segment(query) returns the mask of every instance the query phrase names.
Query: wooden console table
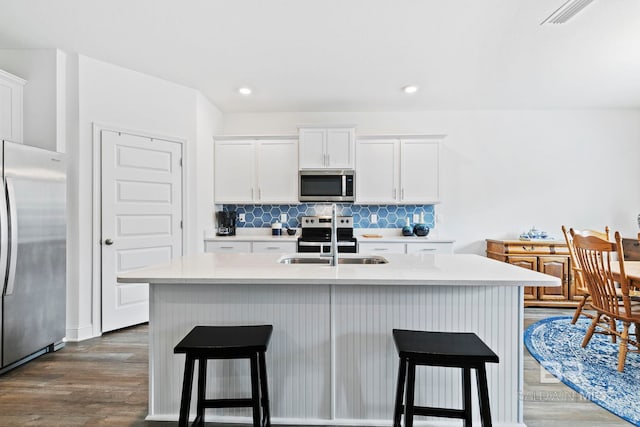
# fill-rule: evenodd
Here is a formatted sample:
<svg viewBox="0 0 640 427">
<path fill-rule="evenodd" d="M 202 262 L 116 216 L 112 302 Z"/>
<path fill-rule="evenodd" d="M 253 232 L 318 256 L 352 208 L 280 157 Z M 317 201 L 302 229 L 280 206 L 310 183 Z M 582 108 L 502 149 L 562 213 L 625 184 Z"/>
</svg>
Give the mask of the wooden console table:
<svg viewBox="0 0 640 427">
<path fill-rule="evenodd" d="M 545 307 L 576 307 L 581 297 L 574 288 L 574 283 L 571 271 L 571 263 L 568 249 L 565 241 L 555 240 L 532 241 L 514 240 L 497 240 L 487 239 L 487 257 L 512 264 L 524 268 L 548 274 L 562 279 L 562 287 L 524 287 L 524 307 L 532 306 Z"/>
</svg>

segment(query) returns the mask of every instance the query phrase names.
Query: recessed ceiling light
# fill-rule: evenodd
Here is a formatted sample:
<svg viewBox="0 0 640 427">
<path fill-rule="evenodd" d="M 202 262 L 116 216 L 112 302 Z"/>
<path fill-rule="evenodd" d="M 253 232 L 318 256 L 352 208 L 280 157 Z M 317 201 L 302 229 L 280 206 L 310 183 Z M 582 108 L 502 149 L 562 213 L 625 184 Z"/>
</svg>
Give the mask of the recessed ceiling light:
<svg viewBox="0 0 640 427">
<path fill-rule="evenodd" d="M 252 90 L 250 88 L 246 87 L 242 87 L 238 89 L 238 93 L 246 96 L 251 94 L 252 92 Z"/>
<path fill-rule="evenodd" d="M 403 86 L 403 91 L 407 94 L 412 94 L 417 92 L 418 91 L 418 87 L 413 85 L 409 85 L 404 87 Z"/>
</svg>

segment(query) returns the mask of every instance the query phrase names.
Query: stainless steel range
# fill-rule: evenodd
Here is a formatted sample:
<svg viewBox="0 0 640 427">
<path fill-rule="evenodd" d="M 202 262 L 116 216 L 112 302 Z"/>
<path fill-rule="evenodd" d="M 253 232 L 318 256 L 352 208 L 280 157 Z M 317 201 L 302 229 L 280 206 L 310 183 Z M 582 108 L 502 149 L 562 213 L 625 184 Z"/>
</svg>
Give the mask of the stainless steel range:
<svg viewBox="0 0 640 427">
<path fill-rule="evenodd" d="M 316 252 L 329 253 L 331 250 L 331 237 L 332 231 L 331 216 L 304 216 L 301 220 L 301 235 L 298 239 L 297 248 L 298 252 Z M 339 253 L 357 253 L 357 239 L 353 237 L 353 216 L 337 216 L 337 244 Z"/>
</svg>

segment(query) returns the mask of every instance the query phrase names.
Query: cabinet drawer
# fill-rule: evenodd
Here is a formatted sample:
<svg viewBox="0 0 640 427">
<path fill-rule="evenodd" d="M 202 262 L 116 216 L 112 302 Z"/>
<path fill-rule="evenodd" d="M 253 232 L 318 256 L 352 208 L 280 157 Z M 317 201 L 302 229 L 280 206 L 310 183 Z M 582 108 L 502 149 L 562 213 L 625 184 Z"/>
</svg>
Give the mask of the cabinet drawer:
<svg viewBox="0 0 640 427">
<path fill-rule="evenodd" d="M 270 252 L 279 253 L 292 253 L 296 252 L 296 242 L 253 242 L 253 253 L 266 253 Z"/>
<path fill-rule="evenodd" d="M 243 252 L 247 253 L 251 252 L 251 242 L 210 242 L 205 242 L 205 252 L 212 253 L 220 252 L 239 253 Z"/>
<path fill-rule="evenodd" d="M 405 254 L 405 243 L 381 243 L 367 242 L 365 243 L 359 243 L 359 253 L 382 253 Z"/>
<path fill-rule="evenodd" d="M 407 247 L 406 254 L 426 253 L 453 254 L 453 248 L 451 243 L 421 242 L 423 243 L 407 243 Z"/>
</svg>

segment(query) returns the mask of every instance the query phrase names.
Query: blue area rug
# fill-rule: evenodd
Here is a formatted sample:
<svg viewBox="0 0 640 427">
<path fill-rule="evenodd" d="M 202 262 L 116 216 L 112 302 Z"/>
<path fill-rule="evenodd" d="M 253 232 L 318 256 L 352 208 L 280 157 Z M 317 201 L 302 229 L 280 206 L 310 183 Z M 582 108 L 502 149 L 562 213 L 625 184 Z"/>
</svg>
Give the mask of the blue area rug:
<svg viewBox="0 0 640 427">
<path fill-rule="evenodd" d="M 571 317 L 563 316 L 547 318 L 532 325 L 525 331 L 524 341 L 527 348 L 534 358 L 548 371 L 564 383 L 586 398 L 636 426 L 640 426 L 640 354 L 628 352 L 624 372 L 617 372 L 618 344 L 612 344 L 610 337 L 600 334 L 595 334 L 586 348 L 582 349 L 581 344 L 590 323 L 590 319 L 582 318 L 574 325 L 570 323 Z"/>
</svg>

